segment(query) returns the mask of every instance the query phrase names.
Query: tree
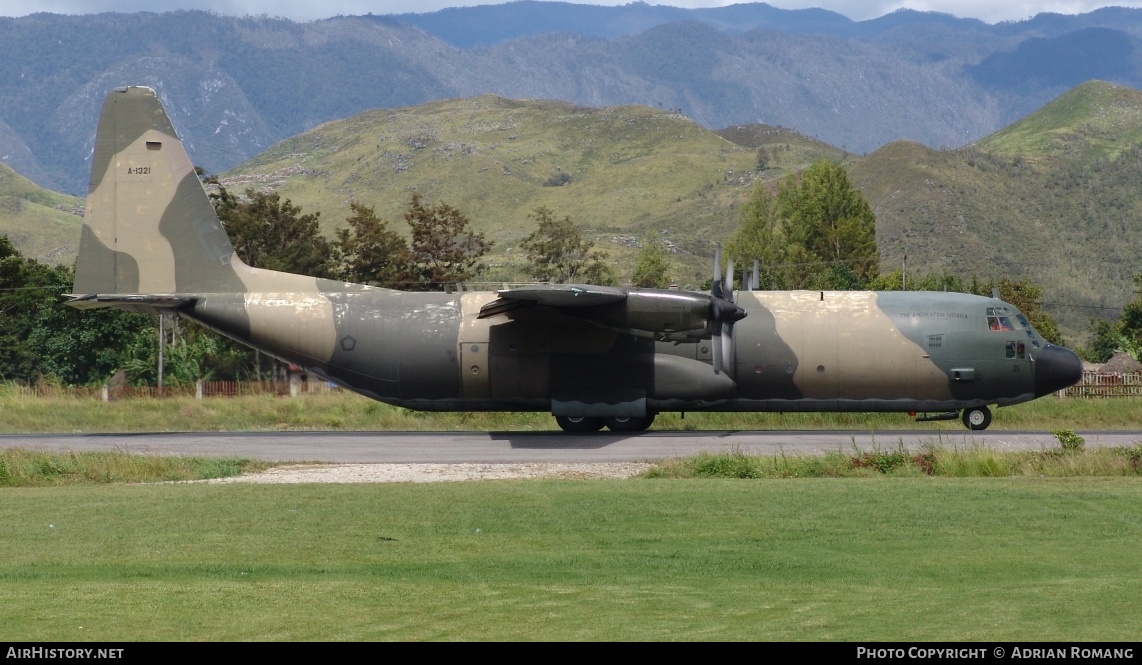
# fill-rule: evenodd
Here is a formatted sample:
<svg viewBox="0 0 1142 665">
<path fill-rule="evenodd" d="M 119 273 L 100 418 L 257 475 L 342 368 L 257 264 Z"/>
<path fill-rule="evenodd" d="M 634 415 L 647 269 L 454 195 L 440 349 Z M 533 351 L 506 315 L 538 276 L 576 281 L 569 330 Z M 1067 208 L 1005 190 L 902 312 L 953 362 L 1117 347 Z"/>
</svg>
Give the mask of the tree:
<svg viewBox="0 0 1142 665">
<path fill-rule="evenodd" d="M 863 196 L 853 188 L 842 165 L 827 161 L 817 161 L 800 176 L 790 175 L 779 181 L 775 194 L 766 183 L 758 182 L 742 207 L 740 226 L 727 245 L 728 255 L 741 265 L 751 265 L 754 259 L 759 259 L 761 270 L 759 281 L 761 288 L 804 288 L 845 289 L 862 288 L 878 274 L 877 246 L 875 236 L 875 217 Z"/>
<path fill-rule="evenodd" d="M 757 182 L 741 209 L 739 228 L 727 243 L 727 256 L 735 261 L 738 266 L 748 266 L 752 269 L 752 260 L 759 260 L 759 284 L 761 289 L 778 289 L 793 286 L 787 278 L 788 249 L 781 233 L 775 198 L 766 183 Z"/>
<path fill-rule="evenodd" d="M 637 287 L 658 288 L 665 288 L 670 285 L 669 266 L 665 249 L 661 243 L 652 241 L 644 245 L 637 256 L 635 269 L 632 278 L 632 285 Z"/>
<path fill-rule="evenodd" d="M 43 380 L 57 380 L 66 384 L 85 384 L 103 381 L 120 367 L 131 339 L 154 323 L 147 315 L 110 310 L 81 312 L 65 305 L 58 296 L 72 289 L 73 269 L 63 266 L 48 266 L 22 256 L 5 237 L 0 237 L 0 379 L 31 383 Z"/>
<path fill-rule="evenodd" d="M 1142 361 L 1142 275 L 1135 275 L 1134 280 L 1136 287 L 1136 299 L 1125 306 L 1119 327 L 1121 338 L 1119 342 L 1119 350 L 1129 353 L 1137 360 Z"/>
<path fill-rule="evenodd" d="M 410 287 L 422 290 L 433 290 L 445 284 L 469 281 L 483 270 L 482 257 L 492 248 L 492 243 L 485 240 L 484 234 L 470 231 L 468 218 L 453 207 L 441 202 L 433 206 L 425 206 L 419 193 L 414 192 L 411 197 L 409 208 L 404 217 L 411 228 L 410 265 L 416 280 Z"/>
<path fill-rule="evenodd" d="M 333 278 L 337 264 L 332 245 L 319 231 L 319 213 L 302 214 L 301 208 L 292 204 L 288 199 L 283 202 L 278 193 L 263 193 L 248 188 L 245 193 L 246 200 L 239 200 L 220 186 L 220 193 L 212 195 L 217 213 L 237 254 L 246 264 L 254 267 L 326 278 Z"/>
<path fill-rule="evenodd" d="M 614 283 L 614 275 L 605 262 L 606 254 L 593 250 L 593 242 L 585 239 L 568 215 L 559 220 L 551 209 L 540 205 L 528 216 L 538 222 L 538 228 L 521 242 L 521 248 L 527 253 L 528 265 L 525 271 L 534 279 L 556 283 L 584 282 L 594 284 L 606 285 Z"/>
<path fill-rule="evenodd" d="M 1104 363 L 1110 360 L 1122 347 L 1122 335 L 1120 331 L 1121 322 L 1092 319 L 1089 325 L 1091 336 L 1087 344 L 1080 350 L 1080 354 L 1085 360 L 1095 363 Z"/>
<path fill-rule="evenodd" d="M 756 158 L 757 171 L 765 171 L 768 167 L 770 157 L 768 151 L 763 147 L 759 147 Z"/>
<path fill-rule="evenodd" d="M 377 216 L 373 208 L 355 202 L 350 204 L 353 215 L 347 218 L 347 228 L 338 229 L 336 244 L 340 260 L 339 277 L 347 281 L 399 289 L 415 277 L 409 273 L 408 267 L 411 262 L 410 251 L 406 242 L 399 234 L 388 229 L 387 222 Z"/>
<path fill-rule="evenodd" d="M 875 215 L 861 193 L 853 187 L 842 164 L 820 159 L 807 169 L 800 178 L 786 177 L 779 185 L 777 195 L 777 211 L 787 241 L 803 248 L 823 261 L 847 267 L 863 281 L 876 276 L 878 272 L 878 259 L 875 232 Z"/>
</svg>

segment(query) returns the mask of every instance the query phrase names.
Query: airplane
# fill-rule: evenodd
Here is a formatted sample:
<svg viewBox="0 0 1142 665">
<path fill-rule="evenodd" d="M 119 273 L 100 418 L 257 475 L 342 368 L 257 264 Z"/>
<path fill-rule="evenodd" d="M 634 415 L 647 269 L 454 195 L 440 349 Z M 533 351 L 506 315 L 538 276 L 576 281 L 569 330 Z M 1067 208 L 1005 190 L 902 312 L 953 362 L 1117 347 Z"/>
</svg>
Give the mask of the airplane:
<svg viewBox="0 0 1142 665">
<path fill-rule="evenodd" d="M 186 152 L 153 89 L 127 86 L 108 93 L 99 120 L 71 306 L 176 314 L 372 399 L 411 409 L 437 411 L 534 411 L 551 413 L 563 431 L 644 431 L 660 412 L 901 412 L 923 421 L 961 418 L 969 430 L 986 430 L 992 419 L 989 405 L 1010 406 L 1048 395 L 1079 381 L 1083 366 L 1074 352 L 1046 341 L 1017 308 L 995 297 L 931 292 L 757 291 L 755 268 L 744 289 L 735 290 L 732 262 L 722 275 L 720 254 L 715 255 L 711 292 L 572 284 L 541 284 L 491 292 L 411 293 L 246 266 L 235 253 Z"/>
</svg>

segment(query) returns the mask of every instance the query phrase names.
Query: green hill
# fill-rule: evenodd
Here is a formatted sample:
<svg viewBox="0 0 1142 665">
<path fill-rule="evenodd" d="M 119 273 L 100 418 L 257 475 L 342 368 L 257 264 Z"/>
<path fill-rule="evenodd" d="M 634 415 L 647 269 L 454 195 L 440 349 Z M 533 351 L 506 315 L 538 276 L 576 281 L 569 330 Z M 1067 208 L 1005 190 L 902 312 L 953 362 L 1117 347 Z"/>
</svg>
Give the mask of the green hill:
<svg viewBox="0 0 1142 665">
<path fill-rule="evenodd" d="M 399 231 L 406 231 L 402 216 L 413 190 L 432 202 L 443 201 L 460 209 L 494 242 L 492 279 L 513 279 L 524 263 L 516 248 L 536 224 L 527 217 L 538 205 L 553 209 L 558 216 L 569 215 L 612 258 L 621 277 L 630 274 L 629 260 L 638 246 L 652 238 L 667 241 L 678 280 L 697 283 L 705 278 L 714 242 L 729 237 L 737 223 L 737 208 L 756 178 L 771 179 L 804 166 L 829 149 L 787 130 L 775 135 L 767 170 L 757 173 L 757 147 L 741 147 L 679 114 L 640 106 L 586 108 L 560 102 L 509 100 L 491 95 L 394 110 L 377 110 L 321 126 L 278 144 L 256 158 L 225 174 L 221 182 L 230 189 L 269 188 L 308 211 L 321 211 L 322 227 L 328 234 L 348 216 L 351 200 L 371 205 Z"/>
<path fill-rule="evenodd" d="M 1070 90 L 1031 115 L 977 142 L 981 149 L 1010 156 L 1019 155 L 1026 157 L 1077 157 L 1081 159 L 1114 158 L 1123 150 L 1142 141 L 1142 93 L 1133 89 L 1100 81 L 1089 81 Z"/>
<path fill-rule="evenodd" d="M 24 256 L 52 264 L 69 264 L 73 262 L 77 251 L 83 211 L 82 199 L 40 188 L 5 165 L 0 164 L 0 235 L 7 235 L 12 243 Z"/>
<path fill-rule="evenodd" d="M 1117 307 L 1132 299 L 1131 276 L 1142 271 L 1142 203 L 1136 195 L 1142 186 L 1142 92 L 1093 81 L 1072 90 L 1034 114 L 972 146 L 953 151 L 935 151 L 913 143 L 897 142 L 879 149 L 854 166 L 851 176 L 876 211 L 879 246 L 884 267 L 899 267 L 906 254 L 912 270 L 944 270 L 956 274 L 975 274 L 985 277 L 1028 277 L 1043 285 L 1053 311 L 1069 337 L 1080 336 L 1090 316 L 1118 314 L 1101 306 Z"/>
</svg>

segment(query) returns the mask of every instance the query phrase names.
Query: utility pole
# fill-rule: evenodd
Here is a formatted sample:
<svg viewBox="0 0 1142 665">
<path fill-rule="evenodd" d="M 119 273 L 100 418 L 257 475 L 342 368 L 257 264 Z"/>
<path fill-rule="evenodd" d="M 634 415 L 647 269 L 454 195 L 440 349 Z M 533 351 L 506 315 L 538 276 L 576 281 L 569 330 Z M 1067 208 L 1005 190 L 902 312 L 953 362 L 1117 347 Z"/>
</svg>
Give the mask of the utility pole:
<svg viewBox="0 0 1142 665">
<path fill-rule="evenodd" d="M 165 315 L 160 313 L 159 316 L 159 333 L 158 362 L 157 379 L 158 393 L 159 397 L 163 397 L 164 359 L 165 333 Z"/>
</svg>

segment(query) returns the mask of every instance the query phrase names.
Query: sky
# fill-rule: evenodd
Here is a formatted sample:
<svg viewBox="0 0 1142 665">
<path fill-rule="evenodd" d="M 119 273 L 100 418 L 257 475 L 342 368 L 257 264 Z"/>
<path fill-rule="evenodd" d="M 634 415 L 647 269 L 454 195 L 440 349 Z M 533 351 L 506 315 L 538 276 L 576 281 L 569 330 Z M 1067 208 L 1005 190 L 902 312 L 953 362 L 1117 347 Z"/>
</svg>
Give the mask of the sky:
<svg viewBox="0 0 1142 665">
<path fill-rule="evenodd" d="M 21 16 L 38 12 L 65 14 L 86 14 L 106 12 L 170 11 L 180 9 L 202 9 L 225 15 L 263 15 L 306 21 L 342 15 L 422 13 L 450 7 L 500 3 L 496 0 L 324 0 L 317 2 L 310 0 L 3 0 L 0 4 L 0 16 Z M 871 19 L 904 7 L 922 11 L 937 11 L 963 18 L 977 18 L 989 23 L 1026 19 L 1043 12 L 1070 14 L 1085 13 L 1104 6 L 1142 7 L 1142 0 L 1101 1 L 1097 0 L 768 0 L 769 5 L 786 9 L 817 7 L 833 10 L 854 20 Z M 736 0 L 648 0 L 648 4 L 660 4 L 681 7 L 713 7 L 734 4 Z M 608 5 L 625 5 L 629 0 L 570 0 L 585 4 Z"/>
</svg>

